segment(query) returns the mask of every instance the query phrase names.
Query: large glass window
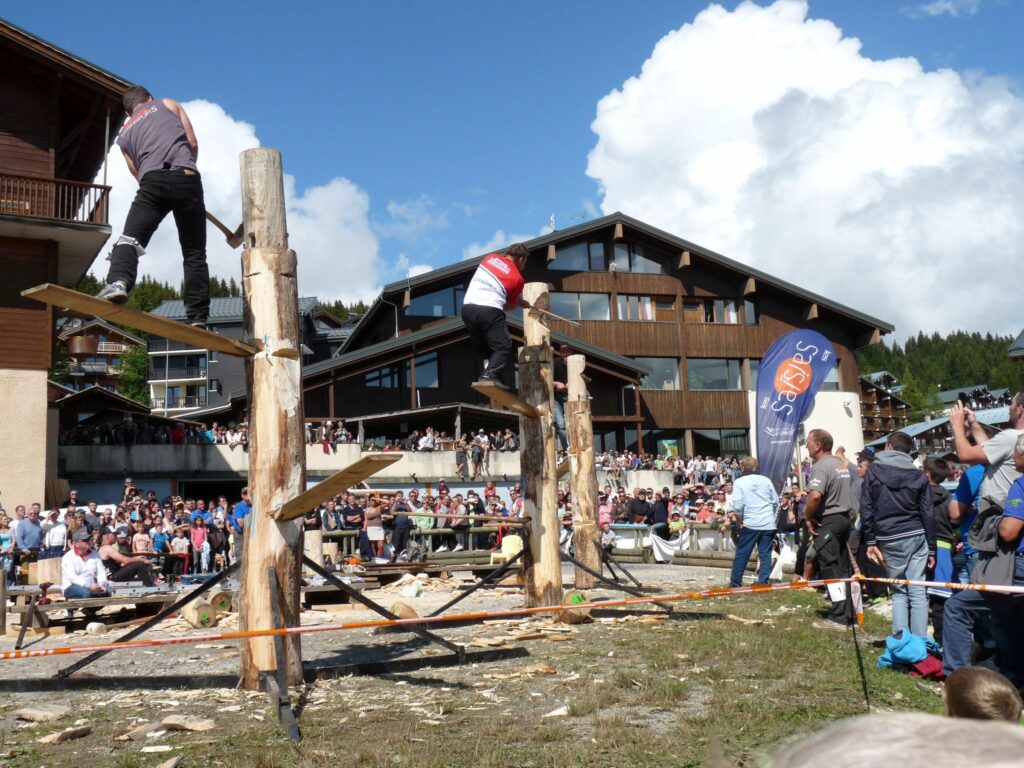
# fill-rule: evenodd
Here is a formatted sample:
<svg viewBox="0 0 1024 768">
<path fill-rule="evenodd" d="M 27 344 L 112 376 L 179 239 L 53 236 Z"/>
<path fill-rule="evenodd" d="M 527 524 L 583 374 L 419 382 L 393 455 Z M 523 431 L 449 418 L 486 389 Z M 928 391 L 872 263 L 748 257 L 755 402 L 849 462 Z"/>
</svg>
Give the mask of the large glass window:
<svg viewBox="0 0 1024 768">
<path fill-rule="evenodd" d="M 549 294 L 550 300 L 550 309 L 554 313 L 573 320 L 610 320 L 610 298 L 608 294 L 598 293 L 579 293 L 553 292 Z"/>
<path fill-rule="evenodd" d="M 761 359 L 749 359 L 750 373 L 750 377 L 751 389 L 755 391 L 757 390 L 758 382 L 759 370 Z"/>
<path fill-rule="evenodd" d="M 677 358 L 646 357 L 636 357 L 635 360 L 652 368 L 652 374 L 641 378 L 641 389 L 652 390 L 679 390 L 679 362 Z"/>
<path fill-rule="evenodd" d="M 689 390 L 741 390 L 740 360 L 729 359 L 690 358 L 687 361 L 688 384 Z"/>
<path fill-rule="evenodd" d="M 413 317 L 450 317 L 457 316 L 461 311 L 465 290 L 463 285 L 449 286 L 439 290 L 417 296 L 411 298 L 409 307 L 405 311 L 405 315 Z"/>
<path fill-rule="evenodd" d="M 607 269 L 604 245 L 601 241 L 583 241 L 557 247 L 555 259 L 551 262 L 549 268 L 554 270 L 573 271 L 603 271 Z"/>
<path fill-rule="evenodd" d="M 379 388 L 396 389 L 400 387 L 399 370 L 398 365 L 393 365 L 371 371 L 365 374 L 365 386 L 371 388 Z"/>
<path fill-rule="evenodd" d="M 666 272 L 666 262 L 665 258 L 656 254 L 649 249 L 637 243 L 619 242 L 614 245 L 614 262 L 616 271 L 650 274 L 661 274 Z"/>
<path fill-rule="evenodd" d="M 654 319 L 652 301 L 650 297 L 646 296 L 637 296 L 619 295 L 617 299 L 618 320 L 650 321 Z"/>
<path fill-rule="evenodd" d="M 744 322 L 751 324 L 757 323 L 756 308 L 747 307 L 748 302 L 744 302 L 738 299 L 722 298 L 689 298 L 684 300 L 684 321 L 729 324 L 740 324 L 740 307 L 744 305 L 747 318 L 754 317 L 753 321 L 748 319 Z"/>
<path fill-rule="evenodd" d="M 416 389 L 422 389 L 426 388 L 433 389 L 439 388 L 439 378 L 438 355 L 436 351 L 415 356 Z M 405 361 L 404 365 L 405 371 L 406 386 L 411 388 L 411 374 L 409 361 Z"/>
<path fill-rule="evenodd" d="M 702 456 L 742 457 L 749 454 L 749 439 L 747 430 L 739 429 L 693 429 L 692 435 L 694 454 Z"/>
<path fill-rule="evenodd" d="M 748 297 L 744 299 L 744 323 L 750 325 L 757 324 L 759 321 L 759 317 L 757 301 L 754 297 Z"/>
</svg>

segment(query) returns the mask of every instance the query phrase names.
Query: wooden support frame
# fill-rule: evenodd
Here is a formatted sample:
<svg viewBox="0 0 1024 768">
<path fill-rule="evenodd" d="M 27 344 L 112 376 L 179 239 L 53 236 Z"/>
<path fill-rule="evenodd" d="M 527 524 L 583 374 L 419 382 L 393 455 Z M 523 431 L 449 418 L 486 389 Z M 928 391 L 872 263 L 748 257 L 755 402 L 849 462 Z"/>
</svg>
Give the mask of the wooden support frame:
<svg viewBox="0 0 1024 768">
<path fill-rule="evenodd" d="M 64 307 L 115 322 L 142 331 L 184 343 L 230 355 L 247 357 L 256 354 L 256 346 L 180 322 L 130 308 L 91 296 L 55 284 L 47 283 L 21 291 L 25 297 L 55 306 Z"/>
<path fill-rule="evenodd" d="M 687 268 L 691 266 L 691 252 L 687 249 L 683 250 L 680 256 L 678 264 L 678 268 L 681 269 Z"/>
<path fill-rule="evenodd" d="M 569 444 L 569 463 L 572 467 L 573 511 L 573 541 L 578 561 L 588 568 L 576 568 L 575 585 L 577 589 L 591 589 L 595 586 L 594 573 L 600 566 L 597 500 L 598 493 L 593 441 L 593 429 L 589 396 L 584 375 L 587 359 L 582 355 L 571 355 L 566 359 L 568 394 L 568 399 L 564 406 Z"/>
<path fill-rule="evenodd" d="M 320 483 L 281 505 L 278 509 L 272 512 L 274 519 L 282 522 L 292 520 L 304 516 L 306 512 L 352 486 L 372 476 L 384 468 L 404 458 L 403 454 L 372 454 L 363 457 L 332 475 Z"/>
<path fill-rule="evenodd" d="M 547 246 L 546 256 L 546 260 L 549 264 L 555 260 L 557 255 L 557 250 L 555 245 L 556 244 L 552 243 Z"/>
<path fill-rule="evenodd" d="M 268 569 L 275 570 L 276 596 L 284 626 L 298 626 L 301 611 L 300 592 L 300 564 L 303 536 L 301 520 L 278 521 L 273 513 L 305 490 L 305 444 L 303 422 L 301 358 L 278 354 L 299 349 L 299 328 L 296 255 L 288 246 L 282 162 L 280 153 L 270 148 L 244 150 L 240 158 L 244 243 L 242 258 L 242 279 L 245 302 L 243 320 L 246 336 L 262 340 L 262 350 L 247 360 L 246 377 L 250 400 L 249 484 L 253 508 L 245 523 L 238 627 L 243 631 L 270 629 L 273 620 L 272 589 L 267 579 Z M 283 652 L 278 654 L 272 636 L 240 640 L 240 688 L 258 690 L 262 673 L 284 668 L 288 684 L 300 685 L 303 680 L 301 636 L 296 634 L 285 639 Z"/>
<path fill-rule="evenodd" d="M 522 441 L 520 454 L 521 470 L 524 481 L 524 511 L 530 522 L 524 527 L 524 594 L 527 607 L 559 605 L 562 599 L 562 587 L 559 542 L 560 526 L 557 511 L 556 442 L 553 408 L 553 362 L 549 330 L 532 312 L 524 316 L 524 333 L 526 344 L 519 356 L 522 397 L 538 414 L 536 418 L 520 418 Z M 522 295 L 531 305 L 546 309 L 549 305 L 548 285 L 542 283 L 527 283 Z"/>
<path fill-rule="evenodd" d="M 756 279 L 752 277 L 748 277 L 742 284 L 742 296 L 748 296 L 756 293 L 757 288 L 756 283 Z"/>
<path fill-rule="evenodd" d="M 805 307 L 803 314 L 803 319 L 806 321 L 816 320 L 819 316 L 819 305 L 815 302 Z"/>
</svg>

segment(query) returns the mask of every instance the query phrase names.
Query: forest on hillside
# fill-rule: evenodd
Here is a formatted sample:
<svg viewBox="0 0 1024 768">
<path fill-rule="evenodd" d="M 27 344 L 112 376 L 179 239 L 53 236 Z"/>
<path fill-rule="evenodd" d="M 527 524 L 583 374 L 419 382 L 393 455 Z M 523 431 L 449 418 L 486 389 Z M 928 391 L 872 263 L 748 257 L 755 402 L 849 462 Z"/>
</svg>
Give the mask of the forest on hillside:
<svg viewBox="0 0 1024 768">
<path fill-rule="evenodd" d="M 1008 388 L 1014 392 L 1024 389 L 1024 363 L 1009 358 L 1008 351 L 1014 337 L 958 331 L 946 335 L 921 333 L 908 339 L 904 344 L 894 343 L 890 345 L 883 342 L 860 350 L 856 354 L 861 375 L 877 371 L 886 370 L 896 377 L 902 386 L 900 397 L 910 402 L 915 411 L 923 411 L 934 406 L 937 392 L 966 386 L 986 385 L 991 389 Z"/>
</svg>

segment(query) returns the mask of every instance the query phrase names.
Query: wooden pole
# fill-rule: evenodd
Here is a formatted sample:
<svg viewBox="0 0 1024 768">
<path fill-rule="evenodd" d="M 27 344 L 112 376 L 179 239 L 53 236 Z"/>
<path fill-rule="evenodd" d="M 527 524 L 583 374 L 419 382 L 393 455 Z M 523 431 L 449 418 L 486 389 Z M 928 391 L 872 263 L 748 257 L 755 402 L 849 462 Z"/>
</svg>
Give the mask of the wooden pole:
<svg viewBox="0 0 1024 768">
<path fill-rule="evenodd" d="M 599 544 L 597 501 L 598 490 L 593 443 L 593 429 L 590 402 L 583 374 L 586 366 L 586 358 L 582 355 L 572 355 L 567 358 L 567 369 L 568 399 L 566 403 L 566 421 L 569 444 L 569 458 L 572 470 L 573 508 L 573 542 L 577 560 L 596 572 L 601 570 L 601 562 Z M 591 589 L 596 585 L 593 575 L 578 567 L 575 570 L 575 585 L 577 589 Z"/>
<path fill-rule="evenodd" d="M 244 310 L 244 334 L 258 344 L 259 352 L 247 360 L 246 371 L 250 396 L 249 485 L 253 506 L 245 532 L 239 622 L 241 631 L 271 629 L 273 624 L 268 568 L 276 573 L 282 617 L 286 627 L 298 626 L 300 618 L 300 557 L 302 550 L 302 519 L 278 522 L 272 516 L 274 510 L 306 489 L 300 354 L 295 354 L 299 347 L 296 254 L 288 248 L 281 155 L 275 150 L 262 148 L 243 151 L 241 155 L 242 197 L 245 248 L 242 254 Z M 259 637 L 241 642 L 240 688 L 254 690 L 260 686 L 260 672 L 276 670 L 278 662 L 272 637 Z M 301 645 L 296 635 L 289 638 L 281 664 L 285 666 L 289 684 L 303 683 Z"/>
<path fill-rule="evenodd" d="M 538 412 L 537 418 L 521 417 L 522 444 L 520 458 L 524 484 L 524 512 L 529 521 L 524 528 L 524 537 L 529 544 L 524 549 L 524 594 L 527 607 L 559 605 L 562 598 L 561 566 L 559 548 L 560 527 L 557 514 L 556 439 L 553 410 L 553 376 L 550 332 L 535 313 L 526 312 L 524 316 L 525 347 L 519 353 L 519 377 L 522 398 Z M 547 283 L 527 283 L 522 296 L 532 305 L 547 309 L 549 302 Z"/>
</svg>

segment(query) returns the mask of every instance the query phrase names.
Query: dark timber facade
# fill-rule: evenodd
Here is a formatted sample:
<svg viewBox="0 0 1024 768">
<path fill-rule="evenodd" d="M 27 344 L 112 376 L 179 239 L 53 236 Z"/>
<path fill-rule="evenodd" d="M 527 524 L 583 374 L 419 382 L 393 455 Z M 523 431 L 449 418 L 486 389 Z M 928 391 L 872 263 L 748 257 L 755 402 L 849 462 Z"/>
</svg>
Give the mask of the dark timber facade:
<svg viewBox="0 0 1024 768">
<path fill-rule="evenodd" d="M 614 214 L 530 241 L 526 280 L 550 283 L 552 311 L 580 322 L 580 328 L 552 320 L 555 339 L 588 356 L 597 447 L 688 454 L 738 454 L 749 450 L 749 390 L 755 388 L 760 358 L 775 340 L 796 327 L 818 330 L 834 344 L 838 366 L 823 387 L 861 395 L 854 351 L 893 330 L 889 324 L 782 281 L 621 214 Z M 466 287 L 479 261 L 479 257 L 388 285 L 335 357 L 305 369 L 305 405 L 307 418 L 351 418 L 373 413 L 406 411 L 453 403 L 485 404 L 469 386 L 482 370 L 458 317 Z M 521 333 L 521 324 L 513 319 L 513 335 Z"/>
</svg>

